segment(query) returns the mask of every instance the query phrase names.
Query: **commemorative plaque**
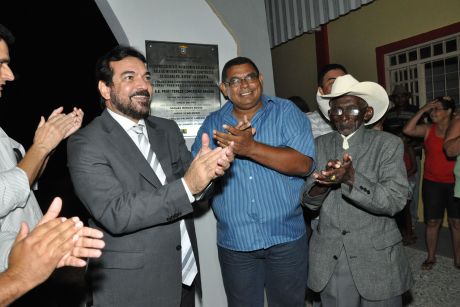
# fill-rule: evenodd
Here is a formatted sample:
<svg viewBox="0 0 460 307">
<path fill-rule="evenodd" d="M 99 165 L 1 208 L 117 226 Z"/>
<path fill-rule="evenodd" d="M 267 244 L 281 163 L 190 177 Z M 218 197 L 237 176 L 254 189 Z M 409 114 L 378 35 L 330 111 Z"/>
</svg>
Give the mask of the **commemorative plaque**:
<svg viewBox="0 0 460 307">
<path fill-rule="evenodd" d="M 154 91 L 151 107 L 151 113 L 156 116 L 175 120 L 179 126 L 185 137 L 195 137 L 206 116 L 211 112 L 220 108 L 220 94 L 218 86 L 219 82 L 218 45 L 192 44 L 186 43 L 151 41 L 146 41 L 146 57 L 149 69 L 152 73 L 152 80 Z"/>
</svg>

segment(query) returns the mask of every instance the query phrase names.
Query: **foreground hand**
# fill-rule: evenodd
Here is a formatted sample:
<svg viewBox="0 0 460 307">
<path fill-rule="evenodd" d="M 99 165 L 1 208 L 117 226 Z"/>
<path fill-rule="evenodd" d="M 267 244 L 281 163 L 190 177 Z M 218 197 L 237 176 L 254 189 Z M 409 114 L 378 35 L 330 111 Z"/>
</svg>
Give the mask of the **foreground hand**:
<svg viewBox="0 0 460 307">
<path fill-rule="evenodd" d="M 35 134 L 33 143 L 49 152 L 56 148 L 59 143 L 65 138 L 76 131 L 81 127 L 83 116 L 82 110 L 74 108 L 73 112 L 66 114 L 62 113 L 64 107 L 59 107 L 53 111 L 46 121 L 42 115 Z"/>
<path fill-rule="evenodd" d="M 103 234 L 102 232 L 96 229 L 88 227 L 84 227 L 77 233 L 78 239 L 75 243 L 70 253 L 61 258 L 57 266 L 58 268 L 63 266 L 82 267 L 86 266 L 87 261 L 81 258 L 98 258 L 102 255 L 101 249 L 105 246 L 105 242 L 102 240 Z"/>
<path fill-rule="evenodd" d="M 9 256 L 9 267 L 7 271 L 12 277 L 23 281 L 25 288 L 31 288 L 43 282 L 48 278 L 58 265 L 59 261 L 66 255 L 70 253 L 73 247 L 78 240 L 78 232 L 83 228 L 83 223 L 77 218 L 68 219 L 62 218 L 56 218 L 39 225 L 29 234 L 29 229 L 26 223 L 22 223 L 20 230 L 16 238 Z"/>
<path fill-rule="evenodd" d="M 102 239 L 103 235 L 102 231 L 88 227 L 82 227 L 77 234 L 78 238 L 70 252 L 62 257 L 57 265 L 57 267 L 67 266 L 82 267 L 86 265 L 86 261 L 80 258 L 98 258 L 101 254 L 101 249 L 106 245 Z M 47 212 L 40 221 L 38 225 L 40 225 L 57 218 L 60 213 L 62 206 L 62 200 L 58 197 L 56 197 L 51 204 Z"/>
<path fill-rule="evenodd" d="M 83 121 L 84 113 L 81 109 L 73 107 L 73 112 L 71 112 L 75 115 L 74 119 L 73 126 L 69 129 L 64 137 L 65 138 L 69 137 L 72 134 L 78 130 L 81 126 Z"/>
</svg>

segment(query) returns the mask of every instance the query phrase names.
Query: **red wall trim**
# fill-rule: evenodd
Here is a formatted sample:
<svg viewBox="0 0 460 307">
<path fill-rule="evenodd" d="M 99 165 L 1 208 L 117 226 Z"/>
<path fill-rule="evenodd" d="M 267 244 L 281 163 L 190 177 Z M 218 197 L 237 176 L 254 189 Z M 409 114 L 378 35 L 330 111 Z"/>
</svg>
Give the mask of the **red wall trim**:
<svg viewBox="0 0 460 307">
<path fill-rule="evenodd" d="M 329 57 L 329 53 L 328 34 L 327 25 L 322 25 L 320 31 L 315 32 L 316 57 L 317 67 L 317 71 L 319 71 L 324 65 L 329 64 L 330 59 Z"/>
<path fill-rule="evenodd" d="M 379 84 L 385 87 L 385 77 L 384 56 L 385 54 L 412 46 L 416 45 L 442 37 L 446 36 L 460 32 L 460 22 L 450 25 L 427 32 L 411 37 L 382 46 L 376 48 L 376 59 L 378 79 Z"/>
</svg>

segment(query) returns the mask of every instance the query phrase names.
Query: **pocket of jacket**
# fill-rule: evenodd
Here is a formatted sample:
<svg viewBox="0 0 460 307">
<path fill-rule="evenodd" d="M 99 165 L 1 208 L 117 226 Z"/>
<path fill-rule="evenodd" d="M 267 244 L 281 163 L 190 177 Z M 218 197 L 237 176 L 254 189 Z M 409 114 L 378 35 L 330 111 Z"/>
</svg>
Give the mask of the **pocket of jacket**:
<svg viewBox="0 0 460 307">
<path fill-rule="evenodd" d="M 395 229 L 378 236 L 372 238 L 372 242 L 374 247 L 376 250 L 380 250 L 393 246 L 398 243 L 402 241 L 402 237 L 400 232 L 397 228 Z"/>
</svg>

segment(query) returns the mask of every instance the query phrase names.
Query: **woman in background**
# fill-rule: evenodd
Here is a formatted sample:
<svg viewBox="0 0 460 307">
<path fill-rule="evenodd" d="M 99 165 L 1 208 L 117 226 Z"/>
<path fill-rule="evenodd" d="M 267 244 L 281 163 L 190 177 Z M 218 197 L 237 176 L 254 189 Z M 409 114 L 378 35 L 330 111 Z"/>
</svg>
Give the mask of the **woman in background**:
<svg viewBox="0 0 460 307">
<path fill-rule="evenodd" d="M 407 123 L 403 129 L 403 133 L 409 136 L 416 137 L 424 137 L 424 142 L 425 160 L 424 165 L 422 189 L 422 195 L 424 210 L 424 221 L 426 225 L 425 237 L 428 255 L 426 260 L 422 264 L 422 270 L 431 270 L 436 262 L 436 254 L 439 232 L 444 214 L 446 209 L 451 227 L 454 247 L 458 241 L 460 236 L 459 228 L 451 225 L 457 223 L 460 216 L 460 200 L 454 197 L 454 170 L 455 160 L 447 157 L 443 149 L 444 139 L 452 118 L 454 114 L 455 104 L 454 100 L 448 96 L 437 98 L 423 106 Z M 425 114 L 429 115 L 430 123 L 416 124 Z M 454 248 L 455 257 L 458 261 L 458 249 Z"/>
</svg>

